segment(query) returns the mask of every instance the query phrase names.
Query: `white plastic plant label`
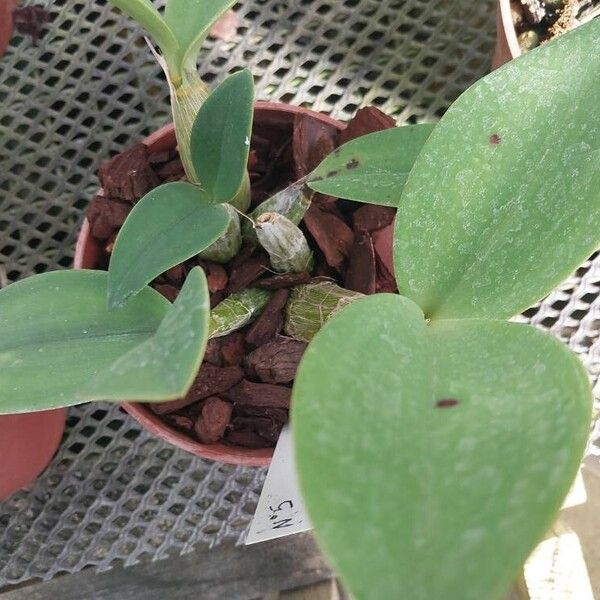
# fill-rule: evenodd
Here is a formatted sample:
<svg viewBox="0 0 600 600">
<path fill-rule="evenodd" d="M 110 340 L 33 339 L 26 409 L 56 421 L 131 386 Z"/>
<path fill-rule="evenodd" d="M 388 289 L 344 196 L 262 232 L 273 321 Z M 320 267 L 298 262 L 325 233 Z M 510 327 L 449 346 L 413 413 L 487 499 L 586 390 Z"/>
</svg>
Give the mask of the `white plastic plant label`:
<svg viewBox="0 0 600 600">
<path fill-rule="evenodd" d="M 290 429 L 287 425 L 281 432 L 256 510 L 245 544 L 248 545 L 306 531 L 312 528 L 301 500 L 296 470 L 293 455 L 293 449 Z"/>
</svg>

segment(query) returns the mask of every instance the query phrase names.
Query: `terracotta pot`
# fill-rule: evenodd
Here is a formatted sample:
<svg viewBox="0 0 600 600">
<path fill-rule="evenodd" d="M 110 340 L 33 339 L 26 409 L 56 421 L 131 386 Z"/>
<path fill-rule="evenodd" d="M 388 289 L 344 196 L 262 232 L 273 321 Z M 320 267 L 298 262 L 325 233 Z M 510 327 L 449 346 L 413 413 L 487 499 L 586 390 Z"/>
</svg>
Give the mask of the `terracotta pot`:
<svg viewBox="0 0 600 600">
<path fill-rule="evenodd" d="M 171 428 L 163 422 L 145 405 L 137 403 L 127 403 L 123 405 L 126 411 L 150 432 L 162 439 L 197 456 L 230 464 L 249 466 L 265 466 L 269 464 L 273 453 L 273 448 L 253 449 L 219 443 L 207 445 L 193 440 L 189 437 Z M 271 120 L 280 123 L 284 119 L 292 124 L 296 114 L 309 114 L 316 120 L 342 129 L 343 125 L 331 117 L 301 108 L 278 103 L 264 102 L 256 102 L 255 119 L 259 129 L 261 124 L 266 126 Z M 85 268 L 92 269 L 98 267 L 102 253 L 101 244 L 90 235 L 89 224 L 86 219 L 83 224 L 77 243 L 73 268 L 80 269 Z M 176 145 L 174 128 L 171 124 L 162 128 L 145 139 L 143 143 L 153 152 L 171 149 Z"/>
<path fill-rule="evenodd" d="M 13 415 L 0 416 L 0 501 L 29 484 L 40 474 L 49 463 L 58 447 L 65 427 L 66 409 L 55 410 Z"/>
<path fill-rule="evenodd" d="M 497 39 L 496 46 L 492 62 L 492 69 L 496 69 L 505 63 L 517 57 L 521 56 L 522 52 L 518 43 L 516 31 L 513 22 L 511 13 L 510 0 L 498 0 L 498 6 L 496 19 Z"/>
<path fill-rule="evenodd" d="M 18 3 L 18 0 L 0 0 L 0 58 L 3 56 L 9 43 L 13 30 L 13 18 L 12 14 Z"/>
</svg>

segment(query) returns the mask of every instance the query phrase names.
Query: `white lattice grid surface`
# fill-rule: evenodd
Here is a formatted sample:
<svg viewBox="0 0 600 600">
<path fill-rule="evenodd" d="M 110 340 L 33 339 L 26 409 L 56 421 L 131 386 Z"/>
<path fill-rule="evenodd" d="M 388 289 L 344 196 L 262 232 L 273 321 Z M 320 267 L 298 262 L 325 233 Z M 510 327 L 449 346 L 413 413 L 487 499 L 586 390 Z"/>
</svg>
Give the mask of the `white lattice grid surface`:
<svg viewBox="0 0 600 600">
<path fill-rule="evenodd" d="M 169 119 L 166 87 L 160 71 L 150 59 L 138 29 L 99 0 L 39 0 L 52 14 L 45 36 L 37 45 L 17 35 L 0 63 L 0 276 L 10 281 L 44 270 L 70 266 L 75 237 L 84 209 L 97 187 L 95 172 L 101 160 L 146 135 Z M 118 408 L 98 404 L 72 408 L 62 446 L 49 468 L 31 488 L 0 504 L 0 586 L 96 567 L 101 570 L 187 551 L 198 545 L 243 540 L 264 478 L 264 470 L 229 467 L 195 458 L 149 436 Z M 309 106 L 346 119 L 361 105 L 376 104 L 403 122 L 434 121 L 460 92 L 487 71 L 494 41 L 494 0 L 244 0 L 237 10 L 242 24 L 233 42 L 211 41 L 201 59 L 201 70 L 208 81 L 218 81 L 230 70 L 247 64 L 256 76 L 259 97 Z M 558 335 L 580 353 L 595 380 L 599 369 L 597 338 L 600 276 L 600 263 L 587 263 L 573 279 L 528 314 L 531 322 Z"/>
</svg>

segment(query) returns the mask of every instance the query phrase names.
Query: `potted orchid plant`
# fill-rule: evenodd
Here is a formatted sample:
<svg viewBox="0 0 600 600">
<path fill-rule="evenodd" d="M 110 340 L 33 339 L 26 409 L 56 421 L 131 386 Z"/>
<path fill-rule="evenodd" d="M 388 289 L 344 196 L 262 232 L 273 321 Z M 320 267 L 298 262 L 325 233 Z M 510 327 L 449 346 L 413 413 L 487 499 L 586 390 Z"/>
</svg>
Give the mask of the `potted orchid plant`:
<svg viewBox="0 0 600 600">
<path fill-rule="evenodd" d="M 172 416 L 172 430 L 190 428 L 207 449 L 215 442 L 234 447 L 230 432 L 268 429 L 292 400 L 292 425 L 302 490 L 319 539 L 355 598 L 500 598 L 555 515 L 575 475 L 585 447 L 591 415 L 591 390 L 583 365 L 565 346 L 536 329 L 505 321 L 544 296 L 597 248 L 600 201 L 597 163 L 600 116 L 594 105 L 600 79 L 600 24 L 593 21 L 484 78 L 464 93 L 437 125 L 396 126 L 355 138 L 326 122 L 293 118 L 290 174 L 301 179 L 253 198 L 253 176 L 252 79 L 247 71 L 236 72 L 210 93 L 195 79 L 192 57 L 219 11 L 207 11 L 189 34 L 190 12 L 184 1 L 170 0 L 162 16 L 146 1 L 114 0 L 153 34 L 169 78 L 182 174 L 135 197 L 118 228 L 98 246 L 81 245 L 80 262 L 108 260 L 108 270 L 82 270 L 41 274 L 0 291 L 0 412 L 20 413 L 97 400 L 147 403 Z M 206 368 L 237 369 L 233 386 L 217 393 L 202 373 Z M 117 164 L 105 174 L 115 189 L 135 190 L 130 171 Z M 89 229 L 116 213 L 111 205 Z M 171 147 L 159 161 L 163 167 L 174 160 Z M 126 172 L 125 186 L 120 185 L 114 172 Z M 380 274 L 394 272 L 396 286 Z M 188 99 L 202 89 L 202 101 Z M 109 205 L 102 193 L 98 205 Z"/>
</svg>

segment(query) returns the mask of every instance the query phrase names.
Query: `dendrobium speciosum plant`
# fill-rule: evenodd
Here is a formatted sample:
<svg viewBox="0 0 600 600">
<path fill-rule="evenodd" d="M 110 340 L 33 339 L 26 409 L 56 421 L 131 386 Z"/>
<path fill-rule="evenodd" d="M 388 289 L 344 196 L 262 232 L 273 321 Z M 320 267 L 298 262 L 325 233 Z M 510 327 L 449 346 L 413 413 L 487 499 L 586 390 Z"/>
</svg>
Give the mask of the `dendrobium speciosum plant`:
<svg viewBox="0 0 600 600">
<path fill-rule="evenodd" d="M 209 337 L 235 330 L 261 311 L 269 294 L 263 290 L 247 290 L 224 311 L 210 310 L 205 274 L 199 267 L 192 270 L 173 305 L 146 284 L 167 269 L 199 253 L 209 252 L 214 260 L 230 260 L 244 243 L 264 245 L 277 272 L 308 268 L 312 256 L 297 227 L 315 191 L 350 200 L 396 207 L 393 264 L 400 294 L 350 295 L 341 306 L 305 312 L 301 339 L 311 339 L 294 383 L 292 422 L 302 492 L 319 539 L 354 598 L 467 599 L 502 598 L 525 559 L 552 522 L 574 478 L 585 447 L 591 416 L 591 392 L 587 374 L 576 356 L 563 344 L 532 327 L 506 321 L 544 296 L 595 251 L 599 245 L 600 181 L 600 21 L 593 21 L 507 65 L 476 83 L 455 102 L 438 124 L 401 127 L 358 138 L 335 151 L 304 180 L 246 215 L 248 194 L 246 168 L 253 99 L 252 79 L 247 70 L 234 74 L 209 94 L 196 73 L 195 56 L 212 22 L 234 3 L 169 0 L 163 15 L 147 0 L 112 0 L 144 26 L 160 50 L 170 83 L 178 141 L 188 181 L 166 184 L 152 191 L 135 206 L 116 240 L 109 271 L 73 271 L 39 274 L 0 291 L 0 412 L 7 413 L 41 410 L 95 400 L 160 402 L 185 395 L 198 369 Z M 199 91 L 197 103 L 185 108 L 182 99 Z"/>
</svg>

